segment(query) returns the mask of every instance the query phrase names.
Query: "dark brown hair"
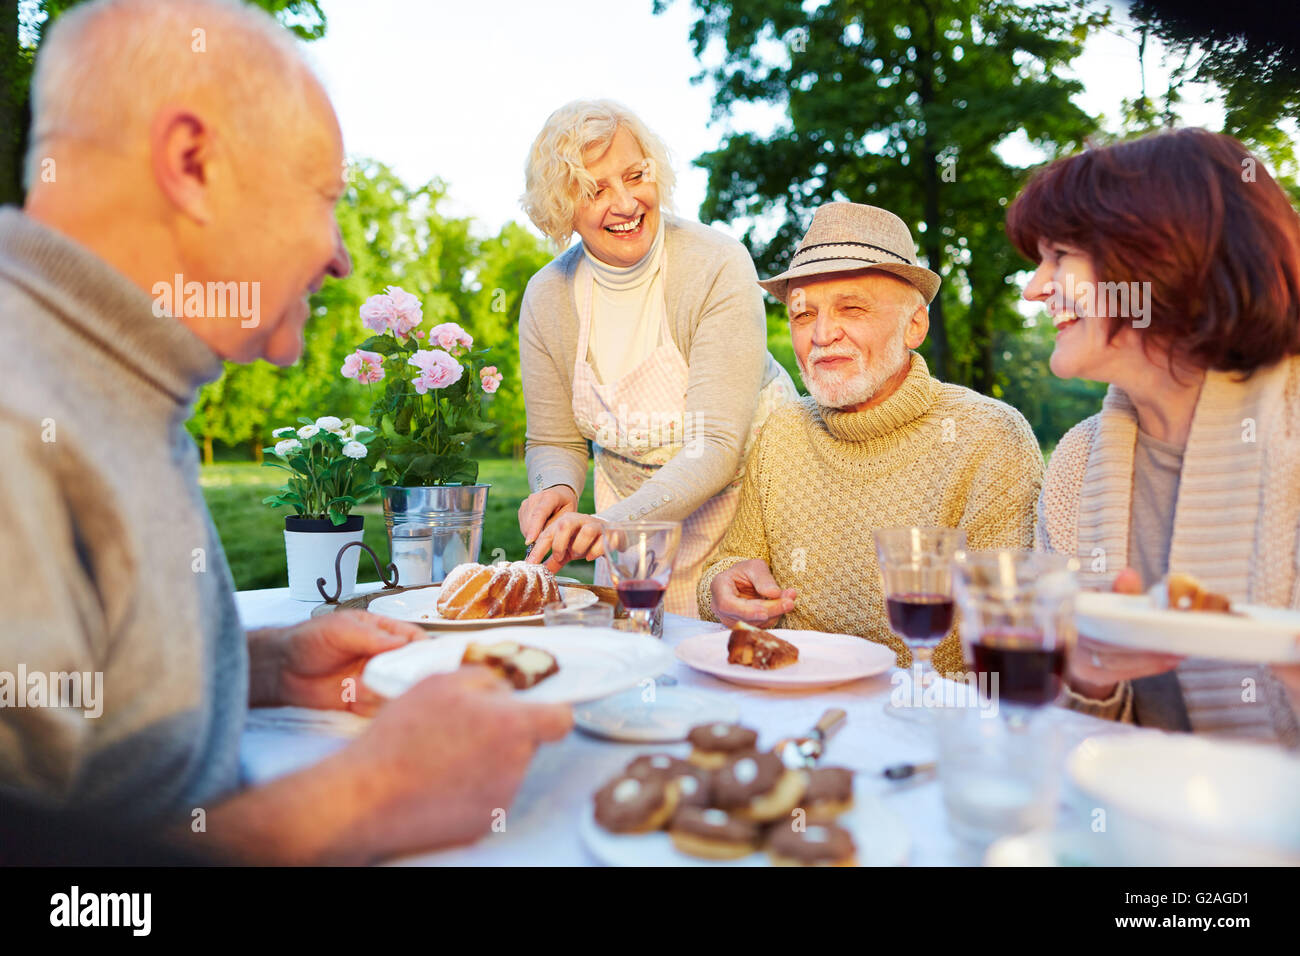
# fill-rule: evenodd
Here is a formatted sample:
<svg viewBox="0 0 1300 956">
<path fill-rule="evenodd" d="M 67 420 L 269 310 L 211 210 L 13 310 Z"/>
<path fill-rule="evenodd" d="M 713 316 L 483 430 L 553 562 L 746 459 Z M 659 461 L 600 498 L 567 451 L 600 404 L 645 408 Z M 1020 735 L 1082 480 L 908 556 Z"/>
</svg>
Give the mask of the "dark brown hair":
<svg viewBox="0 0 1300 956">
<path fill-rule="evenodd" d="M 1166 353 L 1205 369 L 1250 373 L 1300 351 L 1300 217 L 1282 188 L 1236 138 L 1189 127 L 1094 149 L 1053 162 L 1037 172 L 1010 206 L 1006 224 L 1007 234 L 1021 254 L 1037 262 L 1039 240 L 1065 243 L 1085 251 L 1093 261 L 1098 281 L 1150 283 L 1150 342 Z M 1109 334 L 1112 339 L 1130 318 L 1111 317 Z"/>
</svg>

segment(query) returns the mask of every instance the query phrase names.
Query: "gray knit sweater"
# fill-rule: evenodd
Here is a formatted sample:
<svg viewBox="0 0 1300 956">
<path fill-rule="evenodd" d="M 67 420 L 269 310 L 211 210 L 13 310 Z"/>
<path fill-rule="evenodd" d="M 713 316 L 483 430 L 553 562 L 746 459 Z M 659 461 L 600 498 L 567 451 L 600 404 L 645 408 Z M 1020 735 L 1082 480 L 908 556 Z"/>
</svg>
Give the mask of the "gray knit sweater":
<svg viewBox="0 0 1300 956">
<path fill-rule="evenodd" d="M 0 587 L 0 674 L 102 673 L 102 715 L 95 719 L 74 708 L 0 706 L 0 786 L 112 815 L 122 821 L 188 816 L 198 807 L 208 808 L 238 784 L 238 746 L 248 699 L 248 654 L 224 554 L 199 489 L 196 447 L 184 428 L 199 385 L 219 377 L 223 363 L 177 320 L 153 316 L 150 296 L 84 248 L 11 208 L 0 209 L 0 353 L 7 357 L 0 399 Z"/>
<path fill-rule="evenodd" d="M 743 244 L 707 226 L 665 215 L 666 303 L 673 340 L 690 368 L 685 404 L 691 420 L 700 424 L 695 437 L 634 494 L 600 514 L 608 520 L 623 520 L 635 514 L 658 520 L 683 520 L 736 477 L 761 390 L 780 373 L 780 366 L 767 351 L 765 312 L 754 266 Z M 584 252 L 577 243 L 530 279 L 520 313 L 520 354 L 527 419 L 526 466 L 532 491 L 564 483 L 582 493 L 587 467 L 587 447 L 572 414 L 572 385 L 578 335 L 578 318 L 573 292 L 574 271 Z"/>
</svg>

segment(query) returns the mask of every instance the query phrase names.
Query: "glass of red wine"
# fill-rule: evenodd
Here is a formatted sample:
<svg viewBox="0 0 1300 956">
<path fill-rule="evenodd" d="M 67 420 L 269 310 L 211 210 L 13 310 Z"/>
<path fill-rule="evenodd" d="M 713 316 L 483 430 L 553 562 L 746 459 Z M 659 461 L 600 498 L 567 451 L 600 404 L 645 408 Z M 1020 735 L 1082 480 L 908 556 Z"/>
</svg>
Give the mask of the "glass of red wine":
<svg viewBox="0 0 1300 956">
<path fill-rule="evenodd" d="M 965 547 L 965 532 L 959 529 L 928 527 L 904 527 L 876 530 L 873 535 L 890 628 L 913 650 L 913 680 L 923 687 L 929 677 L 928 663 L 934 647 L 948 634 L 953 622 L 954 602 L 952 583 L 952 564 L 954 556 Z M 898 707 L 888 705 L 886 711 L 897 716 L 921 716 L 915 709 L 903 714 Z"/>
<path fill-rule="evenodd" d="M 1024 724 L 1035 710 L 1054 702 L 1061 692 L 1067 656 L 1075 641 L 1074 603 L 1078 588 L 1078 560 L 1065 555 L 1009 550 L 959 553 L 953 560 L 954 588 L 961 615 L 961 635 L 965 659 L 973 662 L 981 698 L 994 702 L 1010 722 Z"/>
<path fill-rule="evenodd" d="M 681 522 L 657 521 L 606 522 L 602 536 L 612 578 L 622 603 L 628 611 L 637 631 L 651 635 L 651 615 L 661 602 L 668 585 L 681 534 Z"/>
</svg>

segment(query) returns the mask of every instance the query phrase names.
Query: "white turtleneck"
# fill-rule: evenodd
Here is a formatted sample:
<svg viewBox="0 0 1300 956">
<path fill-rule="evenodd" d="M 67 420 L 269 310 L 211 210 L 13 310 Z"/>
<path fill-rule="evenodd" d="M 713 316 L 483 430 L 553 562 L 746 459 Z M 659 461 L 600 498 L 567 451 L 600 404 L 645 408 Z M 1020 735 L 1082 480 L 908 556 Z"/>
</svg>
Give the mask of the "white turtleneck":
<svg viewBox="0 0 1300 956">
<path fill-rule="evenodd" d="M 587 358 L 601 384 L 607 384 L 626 375 L 662 344 L 661 334 L 665 326 L 665 303 L 663 283 L 663 248 L 664 228 L 662 214 L 652 247 L 641 260 L 629 267 L 613 266 L 598 259 L 584 247 L 584 257 L 579 265 L 576 278 L 583 290 L 590 290 L 592 307 Z"/>
</svg>

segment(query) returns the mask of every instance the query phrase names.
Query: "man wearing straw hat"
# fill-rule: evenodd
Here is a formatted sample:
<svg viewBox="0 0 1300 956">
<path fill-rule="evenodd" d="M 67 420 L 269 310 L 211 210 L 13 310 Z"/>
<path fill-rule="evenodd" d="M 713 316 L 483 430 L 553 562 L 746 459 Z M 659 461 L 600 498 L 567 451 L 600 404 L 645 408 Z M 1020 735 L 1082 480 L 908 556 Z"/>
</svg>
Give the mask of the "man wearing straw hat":
<svg viewBox="0 0 1300 956">
<path fill-rule="evenodd" d="M 915 352 L 929 332 L 928 304 L 938 292 L 941 277 L 916 263 L 914 243 L 905 222 L 884 209 L 853 203 L 830 203 L 818 209 L 786 272 L 759 284 L 786 305 L 794 350 L 809 395 L 770 416 L 749 457 L 736 518 L 699 583 L 697 595 L 703 618 L 853 634 L 891 645 L 903 667 L 911 663 L 909 651 L 889 629 L 872 541 L 873 529 L 912 525 L 962 528 L 971 549 L 1029 548 L 1044 464 L 1035 438 L 1023 415 L 1004 403 L 932 377 L 923 358 Z M 954 633 L 935 651 L 934 664 L 939 671 L 964 670 Z"/>
</svg>

